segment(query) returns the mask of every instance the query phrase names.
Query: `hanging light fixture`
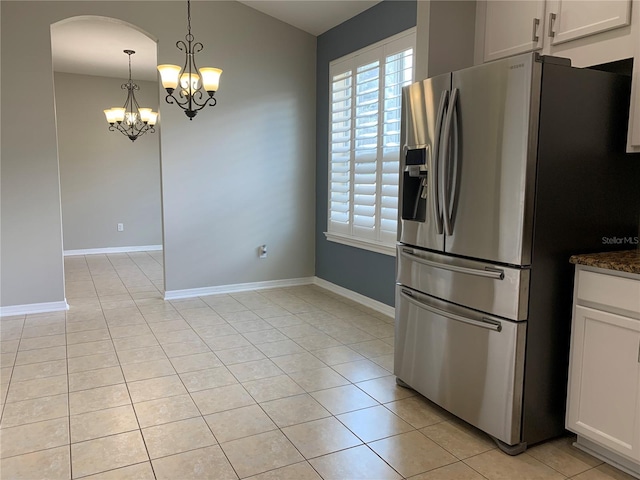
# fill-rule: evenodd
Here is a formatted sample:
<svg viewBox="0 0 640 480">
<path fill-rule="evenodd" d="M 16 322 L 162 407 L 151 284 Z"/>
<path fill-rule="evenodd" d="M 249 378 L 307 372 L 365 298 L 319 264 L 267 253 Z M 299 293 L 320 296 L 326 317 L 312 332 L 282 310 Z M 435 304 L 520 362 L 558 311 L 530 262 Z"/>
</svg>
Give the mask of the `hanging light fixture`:
<svg viewBox="0 0 640 480">
<path fill-rule="evenodd" d="M 203 50 L 203 44 L 199 42 L 194 43 L 194 37 L 191 32 L 190 0 L 187 0 L 187 12 L 188 32 L 185 37 L 186 43 L 180 39 L 175 46 L 185 53 L 185 62 L 182 69 L 176 65 L 163 64 L 157 67 L 160 73 L 162 83 L 168 94 L 166 98 L 167 103 L 176 104 L 185 111 L 186 116 L 192 121 L 198 112 L 206 106 L 216 106 L 217 100 L 213 97 L 218 88 L 222 70 L 217 68 L 198 68 L 195 61 L 195 55 Z M 178 96 L 173 94 L 179 85 Z M 203 89 L 209 96 L 204 96 Z"/>
<path fill-rule="evenodd" d="M 140 108 L 134 94 L 134 90 L 139 90 L 139 86 L 132 81 L 131 68 L 131 56 L 136 52 L 132 50 L 124 50 L 124 53 L 128 55 L 129 61 L 129 75 L 128 82 L 121 85 L 121 88 L 127 90 L 127 97 L 123 107 L 113 107 L 104 111 L 109 127 L 109 131 L 118 131 L 124 134 L 133 142 L 139 137 L 148 132 L 155 133 L 154 127 L 157 121 L 158 112 L 153 112 L 151 108 Z"/>
</svg>

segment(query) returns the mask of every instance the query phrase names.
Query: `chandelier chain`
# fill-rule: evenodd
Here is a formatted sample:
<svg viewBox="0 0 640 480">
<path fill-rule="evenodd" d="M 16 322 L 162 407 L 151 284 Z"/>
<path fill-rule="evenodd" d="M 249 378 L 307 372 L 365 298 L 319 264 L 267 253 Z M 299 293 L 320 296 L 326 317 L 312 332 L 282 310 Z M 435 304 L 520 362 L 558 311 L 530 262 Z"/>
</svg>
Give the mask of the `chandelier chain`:
<svg viewBox="0 0 640 480">
<path fill-rule="evenodd" d="M 131 53 L 128 53 L 128 58 L 129 76 L 129 83 L 133 82 L 132 81 L 132 77 L 131 60 Z"/>
<path fill-rule="evenodd" d="M 187 16 L 188 26 L 188 36 L 192 37 L 191 32 L 191 17 L 190 4 L 190 0 L 188 0 L 187 3 L 187 8 L 188 12 Z"/>
</svg>

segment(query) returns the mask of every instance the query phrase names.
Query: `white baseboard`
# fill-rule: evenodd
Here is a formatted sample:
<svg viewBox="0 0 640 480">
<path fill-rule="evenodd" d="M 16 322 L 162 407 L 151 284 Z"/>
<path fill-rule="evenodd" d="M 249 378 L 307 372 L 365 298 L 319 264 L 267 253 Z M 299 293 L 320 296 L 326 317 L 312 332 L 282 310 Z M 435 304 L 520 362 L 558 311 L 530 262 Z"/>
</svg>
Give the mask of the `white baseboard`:
<svg viewBox="0 0 640 480">
<path fill-rule="evenodd" d="M 68 250 L 64 250 L 64 256 L 93 255 L 94 254 L 104 254 L 127 253 L 131 252 L 154 251 L 161 251 L 164 247 L 161 245 L 148 245 L 146 246 L 132 246 L 118 247 L 96 248 L 90 249 Z"/>
<path fill-rule="evenodd" d="M 314 284 L 354 301 L 393 318 L 395 314 L 395 308 L 388 305 L 317 277 L 302 278 L 235 284 L 179 290 L 164 291 L 164 299 L 169 301 L 173 300 L 205 296 L 216 294 L 222 294 L 264 289 L 295 286 Z"/>
<path fill-rule="evenodd" d="M 221 294 L 255 290 L 284 287 L 314 284 L 314 277 L 307 277 L 305 278 L 300 278 L 268 281 L 226 285 L 179 290 L 165 291 L 164 300 L 171 300 L 204 296 L 215 294 Z"/>
<path fill-rule="evenodd" d="M 373 299 L 325 280 L 318 277 L 314 277 L 314 284 L 354 301 L 379 312 L 391 317 L 395 317 L 395 308 Z"/>
<path fill-rule="evenodd" d="M 636 478 L 640 478 L 640 464 L 636 461 L 616 453 L 603 446 L 580 435 L 578 435 L 576 441 L 572 443 L 572 445 L 596 458 L 612 465 L 618 469 Z"/>
<path fill-rule="evenodd" d="M 52 312 L 70 310 L 65 298 L 65 301 L 19 305 L 0 307 L 0 317 L 7 316 L 11 316 Z"/>
</svg>

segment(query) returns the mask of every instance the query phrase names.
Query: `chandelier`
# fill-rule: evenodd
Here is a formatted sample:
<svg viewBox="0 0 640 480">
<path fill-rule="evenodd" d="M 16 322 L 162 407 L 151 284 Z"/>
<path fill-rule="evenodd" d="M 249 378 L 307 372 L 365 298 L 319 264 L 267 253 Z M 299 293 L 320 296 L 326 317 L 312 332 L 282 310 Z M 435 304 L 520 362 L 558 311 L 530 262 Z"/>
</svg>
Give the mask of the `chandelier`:
<svg viewBox="0 0 640 480">
<path fill-rule="evenodd" d="M 131 56 L 136 52 L 132 50 L 124 50 L 124 53 L 128 55 L 129 61 L 129 77 L 127 83 L 121 85 L 121 88 L 127 90 L 127 96 L 123 107 L 113 107 L 104 111 L 109 127 L 109 131 L 118 131 L 127 136 L 133 142 L 139 137 L 148 132 L 155 133 L 154 125 L 156 124 L 158 113 L 153 112 L 151 108 L 140 108 L 135 96 L 134 91 L 139 90 L 139 86 L 132 81 L 131 68 Z"/>
<path fill-rule="evenodd" d="M 216 106 L 217 100 L 213 97 L 218 88 L 222 70 L 217 68 L 198 68 L 195 61 L 195 55 L 203 50 L 203 44 L 199 42 L 194 43 L 194 37 L 191 32 L 190 0 L 187 0 L 187 14 L 188 32 L 185 38 L 186 42 L 181 40 L 176 43 L 176 47 L 185 53 L 185 62 L 182 68 L 176 65 L 163 64 L 157 67 L 160 73 L 162 83 L 168 94 L 166 98 L 167 103 L 178 105 L 191 121 L 204 106 Z M 177 97 L 174 92 L 179 87 Z M 202 91 L 206 91 L 207 97 Z"/>
</svg>

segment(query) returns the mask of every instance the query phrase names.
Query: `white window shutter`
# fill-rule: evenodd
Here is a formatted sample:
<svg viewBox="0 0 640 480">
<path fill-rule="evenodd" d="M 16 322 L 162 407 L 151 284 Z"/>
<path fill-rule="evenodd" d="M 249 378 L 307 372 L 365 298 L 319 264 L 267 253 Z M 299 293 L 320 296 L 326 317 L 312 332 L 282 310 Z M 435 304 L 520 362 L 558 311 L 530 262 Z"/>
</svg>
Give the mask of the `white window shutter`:
<svg viewBox="0 0 640 480">
<path fill-rule="evenodd" d="M 351 184 L 350 178 L 352 139 L 352 121 L 351 117 L 352 105 L 352 72 L 348 70 L 332 77 L 331 100 L 331 120 L 329 194 L 330 198 L 329 215 L 329 230 L 344 233 L 350 233 L 351 216 L 350 212 L 351 204 L 350 196 Z"/>
<path fill-rule="evenodd" d="M 332 233 L 342 238 L 351 237 L 360 246 L 368 243 L 393 247 L 396 240 L 398 205 L 400 133 L 402 87 L 413 82 L 413 46 L 415 42 L 415 33 L 402 34 L 331 63 L 330 70 L 329 206 L 328 239 Z"/>
<path fill-rule="evenodd" d="M 402 87 L 412 84 L 413 78 L 413 48 L 400 43 L 395 45 L 388 45 L 386 50 L 394 53 L 386 55 L 385 60 L 383 128 L 382 132 L 381 179 L 380 241 L 393 243 L 396 239 L 398 208 L 399 176 L 399 161 L 401 140 L 400 136 L 401 118 Z M 394 52 L 398 48 L 403 48 L 398 52 Z"/>
</svg>

